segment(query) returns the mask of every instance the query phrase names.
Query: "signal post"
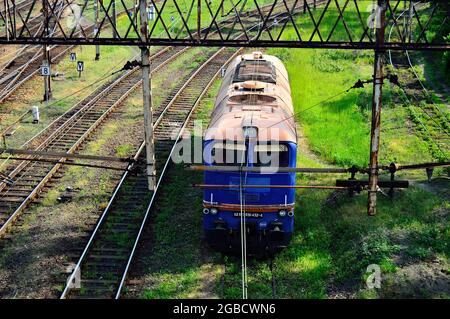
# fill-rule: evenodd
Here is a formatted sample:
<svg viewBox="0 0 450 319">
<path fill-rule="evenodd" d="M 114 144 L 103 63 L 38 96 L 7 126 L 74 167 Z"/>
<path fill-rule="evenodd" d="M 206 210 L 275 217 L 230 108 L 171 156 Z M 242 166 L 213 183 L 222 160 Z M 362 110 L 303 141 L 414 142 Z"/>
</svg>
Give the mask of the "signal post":
<svg viewBox="0 0 450 319">
<path fill-rule="evenodd" d="M 141 57 L 143 85 L 143 96 L 144 118 L 145 141 L 146 157 L 146 170 L 148 182 L 148 189 L 152 191 L 155 189 L 156 183 L 155 157 L 154 138 L 153 118 L 152 101 L 151 79 L 150 58 L 150 46 L 140 47 L 141 51 Z M 147 2 L 146 0 L 139 0 L 140 22 L 140 31 L 142 39 L 148 44 L 148 25 Z"/>
<path fill-rule="evenodd" d="M 375 23 L 376 31 L 376 43 L 373 82 L 372 108 L 371 131 L 370 154 L 369 174 L 368 197 L 368 205 L 367 211 L 369 216 L 372 216 L 376 214 L 376 208 L 378 185 L 378 179 L 379 175 L 378 162 L 380 139 L 381 110 L 382 106 L 382 93 L 383 77 L 384 51 L 379 48 L 384 43 L 385 29 L 385 21 L 387 5 L 387 0 L 378 0 L 378 11 L 376 13 L 376 19 Z"/>
</svg>

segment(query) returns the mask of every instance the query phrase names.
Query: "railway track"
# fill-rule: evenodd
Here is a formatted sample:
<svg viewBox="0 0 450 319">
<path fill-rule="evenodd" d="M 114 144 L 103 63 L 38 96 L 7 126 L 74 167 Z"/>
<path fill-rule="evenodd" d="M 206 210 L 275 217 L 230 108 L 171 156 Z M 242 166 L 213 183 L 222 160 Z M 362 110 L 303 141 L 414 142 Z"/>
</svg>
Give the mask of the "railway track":
<svg viewBox="0 0 450 319">
<path fill-rule="evenodd" d="M 222 48 L 195 73 L 169 103 L 165 110 L 158 118 L 155 124 L 155 147 L 156 155 L 157 187 L 154 192 L 147 192 L 147 180 L 144 163 L 139 167 L 139 175 L 128 178 L 129 172 L 125 173 L 105 211 L 100 218 L 87 245 L 83 251 L 72 273 L 60 298 L 119 298 L 138 244 L 148 217 L 153 207 L 153 203 L 167 167 L 170 163 L 173 150 L 184 129 L 188 124 L 189 119 L 195 108 L 220 70 L 225 58 L 220 57 L 219 62 L 211 66 L 212 59 L 217 59 L 226 49 Z M 143 144 L 134 158 L 138 160 L 143 152 Z M 177 139 L 173 140 L 173 128 L 179 129 Z M 275 276 L 272 274 L 271 284 L 275 295 Z M 231 60 L 237 53 L 228 53 L 227 62 Z M 272 261 L 269 266 L 272 272 Z M 213 72 L 209 71 L 212 66 Z M 76 282 L 79 275 L 80 280 Z"/>
<path fill-rule="evenodd" d="M 0 69 L 0 103 L 1 103 L 30 78 L 38 72 L 42 61 L 42 50 L 41 46 L 24 45 L 14 52 L 14 56 L 5 63 Z M 41 12 L 40 14 L 30 19 L 27 23 L 27 31 L 34 35 L 38 35 L 42 31 L 43 23 L 43 15 Z M 56 11 L 57 18 L 50 19 L 49 26 L 52 33 L 56 31 L 57 25 L 65 7 L 61 4 Z M 50 47 L 50 52 L 55 54 L 55 58 L 56 60 L 60 58 L 60 52 L 53 52 L 56 47 Z"/>
<path fill-rule="evenodd" d="M 126 172 L 100 220 L 89 242 L 77 264 L 81 272 L 81 289 L 72 291 L 69 296 L 70 285 L 68 285 L 63 293 L 62 298 L 70 297 L 79 298 L 110 298 L 115 296 L 123 283 L 123 275 L 128 265 L 128 258 L 134 246 L 136 237 L 141 233 L 144 219 L 145 220 L 156 194 L 157 189 L 153 192 L 148 192 L 144 161 L 140 160 L 136 175 L 131 175 Z M 164 104 L 155 122 L 155 144 L 158 187 L 171 160 L 170 156 L 178 139 L 173 139 L 174 135 L 180 136 L 190 116 L 200 100 L 224 65 L 236 55 L 237 50 L 222 48 L 211 56 L 198 70 L 194 72 L 186 82 L 177 92 L 173 98 Z M 135 158 L 140 159 L 144 154 L 142 144 Z"/>
<path fill-rule="evenodd" d="M 438 159 L 448 159 L 450 155 L 450 129 L 449 122 L 450 118 L 447 110 L 436 105 L 432 98 L 422 86 L 420 80 L 413 71 L 412 65 L 408 64 L 406 56 L 398 56 L 396 53 L 397 57 L 393 57 L 393 65 L 398 70 L 407 72 L 398 72 L 400 84 L 404 84 L 402 88 L 407 98 L 405 102 L 411 105 L 410 111 L 410 115 L 412 126 L 408 128 L 412 128 L 417 132 L 420 137 L 430 143 L 435 157 Z"/>
<path fill-rule="evenodd" d="M 403 102 L 409 105 L 410 120 L 411 124 L 409 127 L 386 127 L 385 129 L 413 129 L 419 137 L 428 142 L 431 153 L 437 160 L 444 160 L 449 158 L 450 154 L 450 124 L 449 126 L 450 117 L 449 108 L 445 99 L 440 98 L 440 102 L 446 107 L 440 107 L 433 99 L 414 68 L 414 66 L 408 51 L 402 52 L 393 52 L 389 51 L 389 63 L 395 71 L 397 75 L 400 88 L 406 96 L 402 98 Z M 405 11 L 396 18 L 400 20 L 407 11 Z M 391 39 L 393 26 L 389 33 L 389 40 Z M 424 5 L 418 1 L 415 6 Z"/>
<path fill-rule="evenodd" d="M 43 150 L 73 153 L 100 124 L 115 107 L 133 90 L 140 85 L 140 74 L 135 69 L 124 74 L 112 83 L 108 83 L 76 105 L 53 122 L 47 128 L 23 146 L 27 149 Z M 0 182 L 0 236 L 4 235 L 7 229 L 17 218 L 20 214 L 36 197 L 59 168 L 61 164 L 53 166 L 50 164 L 21 161 L 20 163 L 15 162 L 7 174 L 9 178 L 15 180 L 14 184 L 9 186 L 5 183 Z M 166 48 L 155 55 L 153 64 L 158 70 L 163 64 L 168 62 L 186 50 L 188 48 Z M 227 19 L 220 23 L 224 26 L 237 23 L 233 19 Z M 263 10 L 270 10 L 269 6 Z M 274 13 L 273 18 L 278 17 Z M 121 91 L 117 95 L 115 91 Z"/>
<path fill-rule="evenodd" d="M 14 57 L 7 62 L 4 66 L 0 68 L 0 103 L 11 97 L 17 89 L 21 87 L 25 83 L 34 76 L 39 73 L 42 62 L 42 48 L 39 46 L 25 45 L 18 50 Z M 67 46 L 55 45 L 48 48 L 52 57 L 51 64 L 54 64 L 60 61 L 74 46 Z M 43 15 L 41 15 L 28 22 L 32 23 L 31 30 L 36 30 L 35 33 L 41 32 L 42 26 L 42 22 L 40 18 Z M 84 28 L 84 32 L 91 33 L 94 29 L 94 24 L 92 23 Z M 63 13 L 66 6 L 61 6 L 58 12 L 58 20 Z M 56 32 L 57 24 L 53 18 L 52 28 L 52 32 Z M 82 34 L 79 30 L 76 34 Z M 117 14 L 120 15 L 124 13 L 122 12 Z M 109 24 L 109 21 L 105 23 Z"/>
<path fill-rule="evenodd" d="M 141 81 L 139 70 L 132 70 L 122 75 L 113 82 L 103 85 L 99 91 L 85 99 L 52 123 L 49 128 L 43 132 L 29 143 L 35 150 L 74 153 L 86 140 L 94 130 L 98 128 L 115 109 L 122 103 L 124 99 L 140 85 Z M 23 210 L 32 202 L 50 179 L 60 169 L 61 164 L 54 165 L 49 163 L 20 161 L 8 175 L 15 181 L 12 185 L 0 184 L 0 236 L 5 234 L 7 230 L 20 215 Z M 157 71 L 184 51 L 183 47 L 174 49 L 165 49 L 152 56 L 152 73 Z"/>
<path fill-rule="evenodd" d="M 165 106 L 154 124 L 155 130 L 155 151 L 157 179 L 157 186 L 154 192 L 148 192 L 147 177 L 145 171 L 145 164 L 140 164 L 137 169 L 139 173 L 135 176 L 129 176 L 129 172 L 125 173 L 93 232 L 89 241 L 75 267 L 60 298 L 119 298 L 136 248 L 139 242 L 142 231 L 152 207 L 156 194 L 165 172 L 171 161 L 170 157 L 190 117 L 200 100 L 221 70 L 222 66 L 228 63 L 237 53 L 236 49 L 230 49 L 222 48 L 208 59 L 186 82 L 183 86 Z M 146 162 L 142 159 L 138 160 L 144 155 L 142 144 L 134 158 L 140 163 Z M 80 276 L 79 289 L 73 289 L 78 273 Z M 177 139 L 173 139 L 174 133 L 178 134 Z"/>
<path fill-rule="evenodd" d="M 276 273 L 276 264 L 273 258 L 269 258 L 266 263 L 268 268 L 270 272 L 270 279 L 263 282 L 264 285 L 268 285 L 271 289 L 272 294 L 272 298 L 277 298 L 277 290 L 278 280 Z M 220 280 L 222 288 L 224 294 L 227 285 L 230 284 L 235 288 L 240 288 L 240 285 L 237 285 L 236 280 L 227 278 L 227 275 L 229 275 L 227 265 L 224 256 L 222 256 L 222 265 L 223 269 L 222 274 Z M 282 14 L 275 14 L 273 19 L 279 19 L 279 22 L 283 22 L 288 17 Z M 240 261 L 236 261 L 237 265 L 231 268 L 235 270 L 237 269 L 241 269 Z M 115 296 L 117 298 L 121 297 L 120 296 L 122 284 Z M 133 252 L 132 252 L 128 262 L 128 268 L 132 260 L 133 256 Z M 125 279 L 127 274 L 127 268 L 124 273 L 122 279 L 123 283 Z M 240 277 L 241 274 L 234 273 L 230 275 L 236 278 L 236 274 Z M 317 1 L 317 5 L 323 4 L 326 1 Z M 259 267 L 250 263 L 249 267 L 251 272 L 251 267 Z M 134 250 L 137 247 L 139 238 L 135 242 Z M 147 213 L 151 211 L 152 207 L 150 205 L 147 209 Z M 297 5 L 296 9 L 303 8 L 303 5 Z M 252 21 L 250 16 L 248 17 L 247 22 Z M 143 236 L 151 238 L 148 233 Z M 144 225 L 143 222 L 141 229 Z M 308 3 L 312 3 L 309 0 Z M 63 297 L 65 296 L 63 292 Z M 270 22 L 273 23 L 273 20 Z"/>
<path fill-rule="evenodd" d="M 140 84 L 140 77 L 134 71 L 130 71 L 111 84 L 104 85 L 100 94 L 89 97 L 81 102 L 50 125 L 51 130 L 46 130 L 26 146 L 34 149 L 72 153 L 76 151 L 86 139 L 107 117 L 123 100 L 133 90 Z M 23 161 L 8 174 L 16 182 L 9 186 L 4 183 L 0 185 L 0 236 L 5 234 L 7 230 L 20 215 L 20 214 L 34 199 L 59 169 L 62 164 L 52 164 L 36 162 L 32 163 Z M 163 49 L 152 62 L 158 68 L 184 51 L 187 48 Z M 66 160 L 62 157 L 61 161 Z"/>
<path fill-rule="evenodd" d="M 15 8 L 16 12 L 20 13 L 22 12 L 27 13 L 28 13 L 30 9 L 34 2 L 34 0 L 24 0 L 17 3 Z M 6 21 L 6 11 L 5 2 L 3 2 L 0 8 L 0 21 Z M 25 16 L 24 16 L 21 14 L 22 17 L 25 21 Z M 13 7 L 10 7 L 10 11 L 12 8 Z"/>
</svg>

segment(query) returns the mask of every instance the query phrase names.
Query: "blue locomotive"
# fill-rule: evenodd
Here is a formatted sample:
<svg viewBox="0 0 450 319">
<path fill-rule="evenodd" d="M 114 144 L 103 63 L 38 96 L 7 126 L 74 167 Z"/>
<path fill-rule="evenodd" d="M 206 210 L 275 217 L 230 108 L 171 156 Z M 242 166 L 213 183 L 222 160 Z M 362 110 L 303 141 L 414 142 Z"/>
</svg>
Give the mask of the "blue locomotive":
<svg viewBox="0 0 450 319">
<path fill-rule="evenodd" d="M 278 58 L 258 52 L 238 56 L 227 68 L 204 139 L 204 165 L 207 166 L 204 177 L 205 188 L 203 202 L 203 225 L 207 242 L 221 251 L 238 251 L 242 243 L 242 231 L 245 230 L 247 251 L 257 253 L 278 251 L 289 243 L 294 227 L 295 188 L 289 187 L 296 184 L 295 172 L 279 171 L 287 167 L 296 168 L 297 144 L 297 133 L 287 70 Z M 212 170 L 209 166 L 216 166 Z"/>
</svg>

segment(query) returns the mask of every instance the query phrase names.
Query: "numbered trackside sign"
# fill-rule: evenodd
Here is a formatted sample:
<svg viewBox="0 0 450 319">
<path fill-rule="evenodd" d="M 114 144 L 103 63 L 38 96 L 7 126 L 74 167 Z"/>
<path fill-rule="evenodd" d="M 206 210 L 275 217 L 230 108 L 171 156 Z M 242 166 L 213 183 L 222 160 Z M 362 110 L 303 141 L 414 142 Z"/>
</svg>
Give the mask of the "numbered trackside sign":
<svg viewBox="0 0 450 319">
<path fill-rule="evenodd" d="M 76 60 L 76 53 L 72 52 L 71 54 L 70 52 L 70 57 L 69 57 L 71 62 L 75 62 Z"/>
<path fill-rule="evenodd" d="M 78 61 L 77 64 L 77 71 L 82 72 L 84 69 L 84 62 L 82 61 Z"/>
<path fill-rule="evenodd" d="M 41 66 L 41 75 L 44 76 L 50 76 L 50 67 L 48 66 Z"/>
</svg>

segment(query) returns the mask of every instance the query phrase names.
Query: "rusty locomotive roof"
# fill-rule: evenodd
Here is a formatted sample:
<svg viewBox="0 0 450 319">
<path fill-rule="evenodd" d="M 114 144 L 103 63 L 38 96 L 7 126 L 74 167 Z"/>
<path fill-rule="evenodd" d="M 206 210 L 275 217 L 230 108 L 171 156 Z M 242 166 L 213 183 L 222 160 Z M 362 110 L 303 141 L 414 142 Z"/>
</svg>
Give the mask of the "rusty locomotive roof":
<svg viewBox="0 0 450 319">
<path fill-rule="evenodd" d="M 257 52 L 251 54 L 241 55 L 231 62 L 226 71 L 217 97 L 209 126 L 205 134 L 205 140 L 215 139 L 220 140 L 227 140 L 240 142 L 244 140 L 244 127 L 257 127 L 259 141 L 280 141 L 297 142 L 297 135 L 295 125 L 295 120 L 288 75 L 284 65 L 278 58 Z"/>
</svg>

